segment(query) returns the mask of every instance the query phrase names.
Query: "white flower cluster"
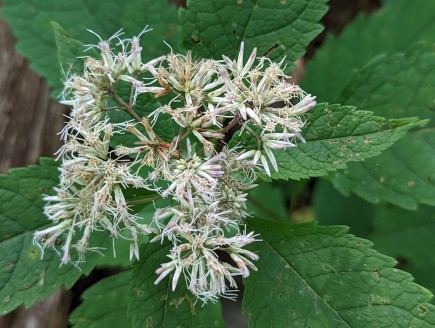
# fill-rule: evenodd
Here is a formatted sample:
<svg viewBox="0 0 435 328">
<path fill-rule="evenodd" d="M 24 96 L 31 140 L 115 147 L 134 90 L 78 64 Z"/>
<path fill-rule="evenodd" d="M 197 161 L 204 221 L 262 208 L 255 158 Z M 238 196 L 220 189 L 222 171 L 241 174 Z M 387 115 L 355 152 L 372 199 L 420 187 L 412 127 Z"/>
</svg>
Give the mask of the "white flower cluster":
<svg viewBox="0 0 435 328">
<path fill-rule="evenodd" d="M 247 277 L 250 270 L 256 270 L 254 263 L 258 256 L 244 247 L 257 240 L 252 232 L 247 232 L 242 220 L 249 215 L 246 210 L 247 193 L 253 186 L 258 174 L 271 174 L 271 167 L 278 172 L 279 166 L 273 151 L 294 147 L 296 139 L 303 141 L 301 130 L 304 124 L 301 115 L 315 105 L 314 97 L 303 92 L 300 87 L 289 82 L 281 63 L 275 63 L 266 58 L 257 58 L 255 48 L 245 64 L 243 42 L 237 60 L 232 60 L 224 56 L 222 60 L 194 59 L 189 52 L 185 55 L 170 53 L 146 63 L 142 63 L 139 37 L 123 40 L 119 32 L 107 41 L 101 40 L 95 47 L 102 53 L 99 59 L 86 57 L 83 75 L 70 77 L 66 84 L 66 94 L 73 98 L 63 102 L 73 107 L 69 122 L 63 131 L 65 143 L 58 154 L 62 158 L 60 185 L 55 196 L 47 196 L 46 215 L 57 225 L 35 233 L 35 242 L 43 249 L 48 246 L 55 246 L 58 238 L 63 235 L 62 263 L 70 262 L 72 248 L 82 257 L 85 251 L 92 248 L 89 242 L 90 234 L 96 230 L 109 230 L 113 238 L 122 237 L 131 240 L 130 257 L 139 258 L 138 235 L 153 234 L 152 242 L 168 240 L 173 244 L 167 259 L 157 270 L 156 284 L 172 272 L 172 289 L 176 288 L 180 277 L 184 277 L 188 289 L 203 301 L 214 300 L 220 296 L 233 298 L 236 285 L 235 276 Z M 156 209 L 150 225 L 144 224 L 129 207 L 124 192 L 127 187 L 146 189 L 172 201 L 174 206 Z M 164 104 L 145 117 L 139 114 L 138 99 L 151 93 Z M 161 121 L 170 119 L 178 130 L 176 136 L 158 135 L 156 127 Z M 109 111 L 126 111 L 133 120 L 114 124 L 108 115 Z M 129 144 L 110 143 L 119 134 L 131 135 L 137 141 Z M 130 90 L 127 96 L 118 93 L 118 84 L 128 84 Z M 251 135 L 249 146 L 242 141 Z"/>
</svg>

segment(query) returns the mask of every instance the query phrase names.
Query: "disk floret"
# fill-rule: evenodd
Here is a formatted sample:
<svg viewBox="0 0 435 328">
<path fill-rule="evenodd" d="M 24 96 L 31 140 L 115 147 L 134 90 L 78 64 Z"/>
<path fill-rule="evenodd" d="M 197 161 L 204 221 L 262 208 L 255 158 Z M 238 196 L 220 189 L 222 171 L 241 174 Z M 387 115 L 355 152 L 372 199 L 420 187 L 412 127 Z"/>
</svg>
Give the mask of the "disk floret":
<svg viewBox="0 0 435 328">
<path fill-rule="evenodd" d="M 157 270 L 156 284 L 172 273 L 172 290 L 176 288 L 182 277 L 191 292 L 203 301 L 214 301 L 219 297 L 235 298 L 237 286 L 235 276 L 248 277 L 259 256 L 245 247 L 260 239 L 252 232 L 247 232 L 243 220 L 250 215 L 247 210 L 248 191 L 256 186 L 257 177 L 266 174 L 270 176 L 281 166 L 273 153 L 297 146 L 298 139 L 302 143 L 303 114 L 315 105 L 314 99 L 288 80 L 283 63 L 275 63 L 266 58 L 257 58 L 255 48 L 244 63 L 244 43 L 236 59 L 195 59 L 191 53 L 179 54 L 173 52 L 144 63 L 140 38 L 145 30 L 137 37 L 123 40 L 121 30 L 108 40 L 88 47 L 99 51 L 100 58 L 85 57 L 83 74 L 70 76 L 65 84 L 64 103 L 72 107 L 68 123 L 61 133 L 65 143 L 59 151 L 60 167 L 60 182 L 53 195 L 46 196 L 45 214 L 55 225 L 35 233 L 34 242 L 43 249 L 57 246 L 60 238 L 63 265 L 72 260 L 74 252 L 83 261 L 85 251 L 96 249 L 91 240 L 92 232 L 104 230 L 114 239 L 121 237 L 131 241 L 130 258 L 139 259 L 140 236 L 151 234 L 151 242 L 170 243 L 170 252 Z M 132 206 L 138 202 L 146 203 L 156 200 L 153 218 L 145 218 Z M 143 199 L 131 199 L 127 190 L 137 190 L 146 195 Z M 171 206 L 163 208 L 158 200 L 171 199 Z"/>
</svg>

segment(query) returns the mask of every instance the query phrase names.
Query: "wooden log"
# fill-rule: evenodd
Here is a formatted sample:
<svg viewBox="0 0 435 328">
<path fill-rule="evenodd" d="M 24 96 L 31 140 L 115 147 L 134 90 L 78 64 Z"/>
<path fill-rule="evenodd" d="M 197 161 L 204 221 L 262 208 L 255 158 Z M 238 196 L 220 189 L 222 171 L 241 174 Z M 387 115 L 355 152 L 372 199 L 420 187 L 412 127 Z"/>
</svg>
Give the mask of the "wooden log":
<svg viewBox="0 0 435 328">
<path fill-rule="evenodd" d="M 30 69 L 27 61 L 16 52 L 14 48 L 15 40 L 10 30 L 4 21 L 0 19 L 0 173 L 6 173 L 9 168 L 24 166 L 38 163 L 39 156 L 52 156 L 61 144 L 57 133 L 62 129 L 64 118 L 62 114 L 66 113 L 66 108 L 50 98 L 50 89 L 42 79 Z M 11 328 L 59 328 L 68 327 L 68 317 L 70 308 L 71 292 L 61 289 L 47 299 L 38 302 L 28 310 L 22 307 L 0 318 L 0 327 Z"/>
</svg>

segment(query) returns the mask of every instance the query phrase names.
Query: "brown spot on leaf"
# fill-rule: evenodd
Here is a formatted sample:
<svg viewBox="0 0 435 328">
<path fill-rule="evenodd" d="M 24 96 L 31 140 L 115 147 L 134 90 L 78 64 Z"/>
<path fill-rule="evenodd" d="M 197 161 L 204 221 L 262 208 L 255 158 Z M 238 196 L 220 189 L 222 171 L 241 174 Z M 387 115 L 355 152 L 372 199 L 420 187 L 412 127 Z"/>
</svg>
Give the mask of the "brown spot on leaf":
<svg viewBox="0 0 435 328">
<path fill-rule="evenodd" d="M 423 316 L 427 314 L 428 312 L 429 311 L 427 307 L 422 304 L 419 304 L 417 307 L 419 314 L 419 315 Z"/>
</svg>

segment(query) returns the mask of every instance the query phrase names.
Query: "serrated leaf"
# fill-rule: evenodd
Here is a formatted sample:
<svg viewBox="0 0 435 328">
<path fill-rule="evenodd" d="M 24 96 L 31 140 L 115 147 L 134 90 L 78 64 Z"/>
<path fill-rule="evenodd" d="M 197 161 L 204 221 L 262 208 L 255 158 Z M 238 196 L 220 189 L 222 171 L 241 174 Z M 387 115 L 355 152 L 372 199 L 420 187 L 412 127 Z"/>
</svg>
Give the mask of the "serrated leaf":
<svg viewBox="0 0 435 328">
<path fill-rule="evenodd" d="M 435 283 L 433 274 L 435 267 L 435 256 L 431 250 L 435 248 L 435 241 L 432 234 L 435 230 L 435 213 L 432 207 L 421 205 L 417 211 L 410 211 L 392 206 L 379 206 L 372 219 L 373 223 L 373 229 L 368 238 L 376 245 L 376 249 L 380 251 L 396 258 L 399 262 L 400 268 L 409 272 L 414 275 L 416 281 L 435 292 Z"/>
<path fill-rule="evenodd" d="M 258 220 L 249 220 L 248 225 L 262 236 L 263 242 L 257 243 L 260 259 L 256 264 L 259 270 L 245 281 L 244 309 L 249 315 L 251 327 L 279 326 L 332 327 L 432 327 L 435 323 L 435 307 L 428 303 L 432 297 L 429 291 L 414 283 L 411 275 L 394 268 L 396 261 L 373 250 L 369 241 L 346 234 L 348 228 L 341 226 L 323 227 L 312 224 L 301 224 L 295 225 L 265 222 Z"/>
<path fill-rule="evenodd" d="M 50 22 L 55 21 L 59 23 L 71 37 L 77 39 L 86 44 L 90 43 L 95 44 L 99 40 L 92 34 L 85 31 L 91 29 L 100 35 L 103 39 L 107 39 L 119 29 L 123 28 L 126 36 L 130 37 L 137 34 L 147 25 L 154 29 L 142 37 L 142 45 L 145 50 L 142 56 L 143 60 L 148 60 L 168 52 L 168 49 L 163 40 L 176 45 L 172 37 L 175 31 L 176 17 L 176 7 L 168 5 L 168 1 L 136 0 L 128 0 L 124 1 L 108 0 L 103 2 L 98 0 L 76 1 L 68 1 L 64 2 L 53 0 L 40 1 L 36 0 L 5 0 L 2 15 L 11 27 L 18 40 L 17 49 L 30 60 L 32 68 L 47 80 L 50 85 L 61 91 L 63 84 L 63 77 L 56 53 L 56 45 Z"/>
<path fill-rule="evenodd" d="M 191 49 L 195 55 L 211 58 L 221 59 L 222 54 L 234 58 L 240 46 L 241 41 L 245 41 L 245 49 L 258 48 L 258 56 L 266 55 L 274 61 L 279 61 L 286 56 L 285 62 L 288 69 L 294 68 L 294 62 L 305 53 L 305 49 L 309 42 L 323 30 L 319 22 L 327 10 L 326 0 L 289 0 L 281 1 L 259 0 L 212 0 L 208 1 L 188 0 L 187 9 L 179 11 L 179 22 L 181 29 L 182 46 L 187 49 Z"/>
<path fill-rule="evenodd" d="M 398 53 L 390 56 L 382 55 L 377 56 L 354 74 L 337 99 L 341 104 L 358 106 L 359 109 L 371 111 L 388 118 L 417 116 L 430 119 L 429 127 L 435 126 L 434 94 L 435 82 L 435 77 L 433 73 L 435 69 L 435 55 L 431 49 L 423 45 L 414 48 L 404 53 Z"/>
<path fill-rule="evenodd" d="M 298 179 L 325 175 L 332 171 L 345 168 L 348 162 L 360 161 L 378 154 L 403 136 L 409 128 L 425 123 L 416 119 L 391 120 L 374 116 L 371 112 L 355 110 L 352 106 L 329 105 L 324 103 L 318 105 L 309 112 L 306 119 L 307 123 L 302 132 L 307 143 L 299 142 L 297 146 L 283 151 L 276 151 L 275 156 L 279 164 L 279 172 L 271 174 L 274 179 Z"/>
<path fill-rule="evenodd" d="M 128 288 L 131 278 L 131 271 L 126 271 L 101 280 L 86 290 L 82 296 L 83 302 L 70 314 L 70 321 L 73 328 L 104 328 L 108 327 L 127 328 L 132 328 L 131 320 L 127 317 L 128 297 Z"/>
<path fill-rule="evenodd" d="M 431 0 L 400 0 L 381 9 L 368 17 L 364 15 L 360 15 L 352 21 L 338 37 L 330 35 L 316 53 L 315 58 L 307 63 L 302 86 L 312 94 L 316 95 L 319 101 L 336 101 L 338 96 L 346 85 L 353 71 L 360 68 L 375 56 L 381 53 L 390 54 L 406 51 L 419 42 L 425 42 L 431 45 L 435 40 L 435 2 Z M 406 23 L 402 20 L 406 16 Z"/>
<path fill-rule="evenodd" d="M 38 300 L 47 297 L 63 285 L 69 288 L 84 274 L 88 274 L 94 266 L 99 254 L 89 254 L 80 269 L 72 265 L 65 265 L 60 267 L 60 257 L 51 250 L 46 250 L 42 260 L 39 249 L 32 244 L 33 232 L 37 229 L 43 229 L 49 226 L 50 222 L 43 213 L 44 202 L 41 195 L 49 194 L 58 181 L 59 174 L 56 162 L 50 159 L 41 159 L 40 165 L 10 170 L 9 175 L 0 175 L 0 252 L 1 256 L 0 261 L 0 314 L 5 314 L 22 304 L 29 306 Z M 94 246 L 103 246 L 105 240 L 103 236 L 99 236 L 94 239 Z"/>
<path fill-rule="evenodd" d="M 345 197 L 336 190 L 329 182 L 319 181 L 315 188 L 314 195 L 314 206 L 317 218 L 320 224 L 344 224 L 350 226 L 350 231 L 362 237 L 370 239 L 375 245 L 376 249 L 387 255 L 395 257 L 399 262 L 399 267 L 413 274 L 417 282 L 435 291 L 435 282 L 433 278 L 433 269 L 435 269 L 435 257 L 432 252 L 427 251 L 435 248 L 435 241 L 433 237 L 433 232 L 435 228 L 435 213 L 431 207 L 421 205 L 417 211 L 409 211 L 390 205 L 373 205 L 356 196 Z"/>
<path fill-rule="evenodd" d="M 220 303 L 215 304 L 209 303 L 203 306 L 199 303 L 196 303 L 196 299 L 187 289 L 182 278 L 179 282 L 175 292 L 171 291 L 172 280 L 170 276 L 166 278 L 157 285 L 153 285 L 157 277 L 155 271 L 165 259 L 172 245 L 167 243 L 162 245 L 158 243 L 152 243 L 142 247 L 140 251 L 141 259 L 135 266 L 132 273 L 132 278 L 130 288 L 128 314 L 132 319 L 133 327 L 176 327 L 185 328 L 203 327 L 205 322 L 211 327 L 225 327 L 221 314 Z"/>
<path fill-rule="evenodd" d="M 377 157 L 364 162 L 349 165 L 348 169 L 333 176 L 333 185 L 345 194 L 353 192 L 368 201 L 375 203 L 382 201 L 387 201 L 407 209 L 415 209 L 419 203 L 431 205 L 435 205 L 435 142 L 435 112 L 433 107 L 434 101 L 435 79 L 435 55 L 431 51 L 427 51 L 421 46 L 407 53 L 390 56 L 382 56 L 373 60 L 355 75 L 344 90 L 339 98 L 343 104 L 359 104 L 361 109 L 374 110 L 377 114 L 388 117 L 417 116 L 430 119 L 427 127 L 411 130 L 404 138 Z"/>
</svg>

